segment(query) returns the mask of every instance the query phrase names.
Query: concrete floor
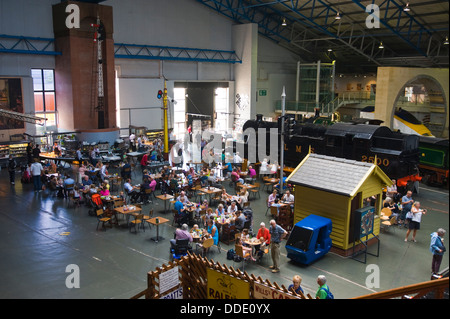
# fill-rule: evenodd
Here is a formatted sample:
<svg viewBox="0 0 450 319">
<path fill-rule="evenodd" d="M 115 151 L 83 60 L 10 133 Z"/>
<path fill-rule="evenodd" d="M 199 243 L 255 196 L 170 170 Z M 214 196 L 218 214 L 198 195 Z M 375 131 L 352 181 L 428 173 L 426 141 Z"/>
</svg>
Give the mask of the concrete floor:
<svg viewBox="0 0 450 319">
<path fill-rule="evenodd" d="M 21 185 L 18 173 L 15 187 L 9 184 L 7 171 L 3 169 L 0 173 L 0 246 L 2 254 L 0 265 L 0 298 L 96 299 L 108 298 L 127 299 L 146 288 L 146 273 L 169 261 L 169 239 L 173 237 L 174 228 L 169 223 L 160 226 L 160 234 L 167 239 L 156 243 L 149 238 L 155 236 L 155 228 L 134 234 L 126 228 L 114 227 L 105 231 L 96 231 L 97 221 L 95 217 L 88 216 L 86 207 L 68 208 L 67 200 L 49 196 L 46 192 L 34 193 L 32 184 Z M 380 257 L 368 256 L 366 264 L 331 253 L 309 266 L 295 264 L 286 258 L 286 251 L 282 245 L 281 272 L 273 275 L 268 268 L 271 263 L 270 255 L 260 264 L 245 264 L 246 271 L 286 286 L 290 284 L 293 276 L 298 273 L 303 279 L 302 286 L 305 292 L 314 296 L 317 288 L 316 277 L 320 274 L 325 274 L 335 298 L 344 299 L 424 281 L 430 278 L 431 256 L 429 249 L 430 233 L 441 227 L 449 231 L 449 191 L 425 186 L 413 197 L 421 202 L 423 207 L 428 208 L 428 214 L 423 217 L 421 228 L 417 236 L 417 243 L 404 242 L 405 229 L 393 229 L 381 235 Z M 270 217 L 265 215 L 267 194 L 261 191 L 261 199 L 251 200 L 255 218 L 254 223 L 256 230 L 261 220 L 268 224 Z M 80 273 L 80 288 L 66 288 L 66 278 L 72 273 L 65 268 L 73 264 L 78 265 Z M 235 246 L 222 244 L 222 253 L 213 250 L 208 257 L 231 266 L 234 262 L 226 260 L 226 251 Z M 367 268 L 375 264 L 380 271 L 379 287 L 366 287 L 366 279 L 374 271 Z M 171 218 L 171 214 L 165 215 L 161 212 L 164 206 L 161 201 L 155 199 L 154 204 L 144 205 L 144 213 L 154 207 L 155 215 Z M 445 254 L 441 269 L 448 266 L 449 256 Z M 139 173 L 132 179 L 139 183 L 141 177 Z"/>
</svg>

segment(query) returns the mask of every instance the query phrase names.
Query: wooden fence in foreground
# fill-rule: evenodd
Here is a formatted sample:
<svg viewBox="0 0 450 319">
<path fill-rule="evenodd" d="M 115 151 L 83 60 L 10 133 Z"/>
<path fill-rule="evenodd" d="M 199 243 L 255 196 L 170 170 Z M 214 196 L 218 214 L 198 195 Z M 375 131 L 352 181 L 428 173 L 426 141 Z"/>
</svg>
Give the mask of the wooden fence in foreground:
<svg viewBox="0 0 450 319">
<path fill-rule="evenodd" d="M 212 270 L 239 281 L 245 282 L 248 286 L 248 295 L 250 299 L 270 299 L 274 298 L 281 299 L 315 299 L 309 294 L 298 294 L 293 291 L 289 291 L 284 285 L 279 285 L 275 282 L 271 283 L 268 279 L 263 280 L 260 276 L 256 277 L 252 274 L 249 274 L 212 260 L 193 254 L 189 254 L 180 259 L 164 264 L 147 274 L 147 289 L 135 295 L 130 299 L 137 299 L 141 298 L 150 299 L 159 299 L 177 291 L 182 291 L 182 299 L 208 299 L 208 271 Z M 416 299 L 424 297 L 426 295 L 434 299 L 444 299 L 444 291 L 449 289 L 449 277 L 425 282 L 383 291 L 353 298 L 351 299 Z M 160 293 L 162 274 L 171 270 L 175 270 L 177 268 L 178 277 L 176 285 Z"/>
<path fill-rule="evenodd" d="M 155 271 L 150 271 L 147 275 L 147 281 L 148 285 L 147 289 L 132 297 L 131 299 L 145 298 L 146 299 L 159 299 L 163 296 L 160 293 L 160 275 L 165 272 L 177 267 L 179 271 L 179 284 L 172 288 L 164 291 L 164 296 L 182 287 L 183 299 L 208 299 L 207 283 L 208 273 L 208 269 L 244 282 L 249 284 L 249 299 L 256 299 L 262 295 L 255 292 L 255 286 L 266 288 L 266 292 L 276 293 L 277 298 L 286 299 L 314 299 L 310 294 L 298 294 L 293 291 L 289 291 L 284 285 L 279 285 L 275 282 L 271 283 L 268 279 L 264 280 L 260 276 L 256 277 L 252 274 L 225 265 L 195 254 L 189 254 L 177 260 L 173 261 L 156 268 Z"/>
</svg>

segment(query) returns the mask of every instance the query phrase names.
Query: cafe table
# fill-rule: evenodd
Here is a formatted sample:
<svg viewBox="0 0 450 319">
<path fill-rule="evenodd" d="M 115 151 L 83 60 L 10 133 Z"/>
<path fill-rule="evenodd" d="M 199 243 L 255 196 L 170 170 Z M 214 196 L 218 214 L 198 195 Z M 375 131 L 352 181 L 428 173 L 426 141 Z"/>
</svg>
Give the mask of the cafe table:
<svg viewBox="0 0 450 319">
<path fill-rule="evenodd" d="M 173 199 L 174 197 L 174 196 L 166 194 L 162 194 L 164 195 L 159 195 L 155 197 L 161 200 L 164 202 L 164 213 L 167 213 L 167 201 Z"/>
<path fill-rule="evenodd" d="M 218 188 L 212 187 L 203 187 L 205 188 L 201 188 L 200 191 L 205 193 L 209 195 L 209 205 L 211 205 L 211 202 L 212 194 L 218 193 L 223 191 L 222 190 Z"/>
<path fill-rule="evenodd" d="M 151 239 L 157 243 L 161 240 L 163 240 L 165 239 L 161 236 L 159 236 L 159 225 L 165 223 L 169 222 L 169 219 L 168 219 L 161 217 L 156 217 L 148 219 L 147 218 L 147 222 L 151 224 L 156 226 L 156 236 L 151 238 Z"/>
<path fill-rule="evenodd" d="M 128 226 L 129 222 L 130 214 L 135 213 L 142 211 L 142 208 L 137 206 L 131 205 L 126 205 L 122 206 L 114 208 L 114 212 L 121 214 L 125 216 L 126 216 L 126 226 Z"/>
</svg>

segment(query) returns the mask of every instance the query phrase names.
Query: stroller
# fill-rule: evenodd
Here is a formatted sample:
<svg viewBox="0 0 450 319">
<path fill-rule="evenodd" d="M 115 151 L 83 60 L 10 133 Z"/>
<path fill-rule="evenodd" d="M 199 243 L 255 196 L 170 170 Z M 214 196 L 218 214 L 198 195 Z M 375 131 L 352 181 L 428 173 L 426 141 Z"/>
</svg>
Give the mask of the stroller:
<svg viewBox="0 0 450 319">
<path fill-rule="evenodd" d="M 94 194 L 90 197 L 88 215 L 91 216 L 97 216 L 96 214 L 97 210 L 102 209 L 104 209 L 102 200 L 101 199 L 99 194 Z"/>
</svg>

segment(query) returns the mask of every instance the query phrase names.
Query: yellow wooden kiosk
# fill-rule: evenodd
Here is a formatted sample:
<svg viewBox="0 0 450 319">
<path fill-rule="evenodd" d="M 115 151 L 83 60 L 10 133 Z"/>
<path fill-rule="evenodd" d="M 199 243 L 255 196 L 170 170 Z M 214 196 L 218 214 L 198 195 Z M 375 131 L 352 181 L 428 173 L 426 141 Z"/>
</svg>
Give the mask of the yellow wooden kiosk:
<svg viewBox="0 0 450 319">
<path fill-rule="evenodd" d="M 355 211 L 368 206 L 373 206 L 373 218 L 372 222 L 373 230 L 367 238 L 367 242 L 380 234 L 380 215 L 382 204 L 383 188 L 392 184 L 391 179 L 375 164 L 309 153 L 305 158 L 288 177 L 286 181 L 294 186 L 295 203 L 294 208 L 294 224 L 311 214 L 322 216 L 332 220 L 332 231 L 331 236 L 333 246 L 332 250 L 344 256 L 349 256 L 354 252 L 355 242 L 353 234 L 360 229 L 361 225 L 354 220 Z M 362 241 L 356 241 L 356 245 L 360 245 Z"/>
</svg>

